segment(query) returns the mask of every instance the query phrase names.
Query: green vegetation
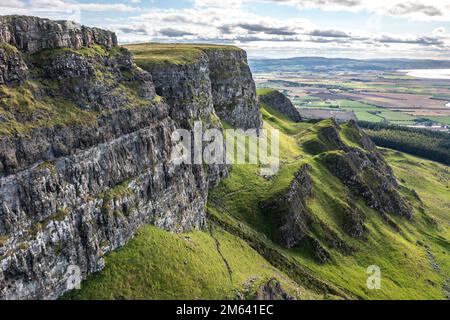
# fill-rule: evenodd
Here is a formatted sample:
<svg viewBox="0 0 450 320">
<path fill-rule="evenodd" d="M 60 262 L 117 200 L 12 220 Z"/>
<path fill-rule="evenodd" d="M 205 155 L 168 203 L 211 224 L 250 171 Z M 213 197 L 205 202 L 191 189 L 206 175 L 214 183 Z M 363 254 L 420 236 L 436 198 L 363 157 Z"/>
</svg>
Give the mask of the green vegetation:
<svg viewBox="0 0 450 320">
<path fill-rule="evenodd" d="M 232 46 L 213 45 L 203 44 L 175 44 L 153 43 L 148 43 L 144 44 L 137 44 L 124 46 L 134 54 L 136 63 L 141 67 L 145 69 L 156 67 L 161 67 L 172 64 L 191 64 L 197 61 L 197 60 L 201 55 L 203 51 L 211 49 L 230 50 L 240 50 L 239 48 Z"/>
<path fill-rule="evenodd" d="M 9 237 L 9 236 L 4 235 L 0 235 L 0 247 L 4 246 L 7 241 L 8 241 Z"/>
<path fill-rule="evenodd" d="M 397 150 L 435 161 L 450 165 L 450 135 L 446 133 L 433 131 L 422 129 L 410 128 L 399 126 L 395 126 L 381 123 L 377 124 L 366 122 L 359 122 L 360 126 L 365 129 L 367 133 L 378 146 L 384 147 Z"/>
<path fill-rule="evenodd" d="M 55 213 L 51 216 L 44 220 L 39 222 L 35 222 L 30 228 L 29 231 L 29 235 L 32 237 L 36 237 L 38 233 L 45 229 L 50 222 L 55 221 L 62 221 L 70 214 L 70 210 L 67 208 L 58 208 Z"/>
<path fill-rule="evenodd" d="M 386 108 L 376 106 L 365 102 L 345 99 L 329 100 L 323 100 L 316 97 L 314 100 L 310 95 L 309 97 L 300 99 L 298 98 L 294 100 L 294 101 L 303 108 L 316 108 L 347 111 L 353 111 L 359 121 L 373 122 L 377 123 L 381 122 L 388 123 L 406 125 L 414 124 L 420 120 L 420 117 L 415 117 L 400 111 L 393 111 Z M 439 122 L 437 118 L 435 122 Z"/>
<path fill-rule="evenodd" d="M 126 299 L 235 298 L 237 290 L 249 298 L 254 297 L 257 288 L 269 278 L 276 277 L 288 292 L 304 299 L 331 298 L 400 299 L 444 299 L 443 282 L 450 277 L 448 212 L 450 173 L 447 166 L 387 149 L 380 150 L 393 169 L 400 184 L 399 191 L 413 208 L 415 218 L 411 221 L 392 215 L 392 220 L 399 228 L 399 232 L 390 227 L 379 213 L 368 207 L 362 199 L 355 199 L 336 177 L 325 168 L 320 160 L 322 154 L 338 152 L 339 146 L 322 133 L 335 125 L 329 119 L 316 124 L 292 122 L 269 106 L 263 104 L 262 111 L 266 129 L 280 129 L 281 167 L 277 175 L 270 179 L 260 176 L 259 165 L 234 165 L 228 177 L 210 192 L 208 206 L 209 232 L 199 231 L 182 234 L 172 234 L 150 226 L 144 227 L 124 248 L 106 255 L 106 269 L 83 282 L 83 290 L 69 293 L 65 298 Z M 277 234 L 270 211 L 263 210 L 261 204 L 282 194 L 290 184 L 296 171 L 305 163 L 310 164 L 313 183 L 313 195 L 307 204 L 313 214 L 313 231 L 320 236 L 321 243 L 331 255 L 331 262 L 319 265 L 312 255 L 311 248 L 303 246 L 289 250 L 281 247 L 274 241 Z M 342 223 L 344 212 L 351 204 L 365 214 L 368 233 L 364 239 L 353 238 L 343 232 Z M 353 124 L 343 124 L 337 132 L 347 147 L 360 148 L 361 134 Z M 367 279 L 366 268 L 371 265 L 378 265 L 382 271 L 381 290 L 368 290 L 366 283 Z M 345 253 L 325 241 L 328 233 L 353 249 L 351 254 Z"/>
<path fill-rule="evenodd" d="M 175 234 L 164 231 L 152 226 L 147 226 L 140 229 L 135 237 L 123 248 L 106 255 L 106 268 L 100 273 L 92 276 L 83 283 L 82 290 L 76 290 L 66 295 L 62 299 L 236 299 L 238 292 L 248 298 L 253 298 L 261 285 L 272 278 L 278 279 L 285 290 L 294 296 L 305 299 L 319 298 L 319 296 L 298 286 L 282 272 L 272 266 L 266 261 L 244 241 L 222 230 L 212 227 L 209 232 L 199 231 L 181 234 Z"/>
<path fill-rule="evenodd" d="M 115 47 L 110 51 L 106 50 L 103 46 L 94 44 L 93 45 L 76 50 L 69 48 L 43 49 L 36 53 L 29 55 L 28 58 L 34 64 L 39 66 L 44 64 L 48 61 L 50 61 L 55 58 L 64 54 L 71 53 L 82 56 L 86 58 L 94 58 L 98 56 L 106 57 L 112 55 L 114 55 L 123 50 L 121 47 Z"/>
<path fill-rule="evenodd" d="M 55 213 L 55 214 L 51 216 L 50 220 L 57 221 L 62 221 L 70 214 L 70 210 L 67 208 L 59 208 Z"/>
<path fill-rule="evenodd" d="M 0 124 L 0 135 L 26 134 L 31 130 L 37 128 L 49 128 L 55 126 L 65 126 L 83 124 L 96 125 L 97 112 L 82 110 L 69 101 L 59 98 L 55 98 L 47 96 L 42 99 L 36 98 L 35 92 L 39 90 L 39 83 L 32 81 L 27 81 L 23 86 L 11 88 L 4 85 L 0 85 L 0 116 L 4 119 Z"/>
<path fill-rule="evenodd" d="M 277 90 L 270 88 L 258 88 L 257 90 L 257 94 L 260 96 L 267 95 L 277 91 Z"/>
<path fill-rule="evenodd" d="M 445 166 L 401 154 L 411 163 L 401 161 L 395 163 L 391 155 L 396 153 L 389 150 L 388 159 L 393 166 L 396 174 L 402 181 L 400 192 L 415 206 L 413 223 L 397 217 L 392 217 L 399 226 L 401 231 L 397 232 L 390 228 L 378 213 L 367 207 L 361 200 L 357 200 L 357 207 L 365 213 L 369 236 L 364 240 L 354 239 L 342 232 L 342 217 L 344 209 L 349 206 L 349 194 L 338 179 L 334 177 L 323 166 L 313 154 L 334 148 L 329 142 L 320 137 L 321 130 L 331 125 L 328 120 L 289 134 L 291 128 L 286 129 L 286 118 L 282 121 L 265 107 L 262 111 L 267 125 L 269 121 L 274 126 L 282 131 L 281 143 L 291 143 L 294 151 L 288 158 L 275 179 L 267 180 L 258 177 L 257 168 L 246 166 L 234 166 L 228 178 L 210 193 L 210 212 L 220 211 L 213 216 L 224 224 L 237 225 L 234 230 L 254 230 L 248 234 L 241 231 L 234 231 L 251 243 L 259 243 L 255 246 L 270 261 L 278 261 L 269 254 L 264 254 L 269 246 L 298 262 L 297 268 L 306 268 L 312 271 L 317 279 L 327 279 L 343 290 L 347 290 L 359 297 L 370 299 L 441 299 L 445 296 L 441 285 L 449 275 L 448 242 L 449 231 L 445 224 L 448 219 L 446 205 L 450 199 L 450 195 L 448 191 L 449 173 Z M 272 243 L 263 245 L 254 239 L 267 237 L 273 240 L 275 231 L 272 226 L 270 217 L 260 209 L 260 204 L 287 187 L 296 169 L 305 162 L 312 166 L 312 176 L 314 183 L 314 195 L 308 204 L 318 222 L 316 226 L 322 225 L 320 233 L 330 229 L 356 251 L 349 256 L 333 248 L 326 246 L 332 254 L 333 262 L 323 265 L 317 264 L 306 247 L 292 250 L 285 250 Z M 381 267 L 383 277 L 381 290 L 368 290 L 366 284 L 367 277 L 366 268 L 372 264 Z M 341 138 L 348 146 L 359 147 L 359 134 L 352 126 L 342 125 L 340 132 Z M 441 268 L 440 273 L 434 270 L 427 256 L 427 250 L 431 251 Z M 411 175 L 416 166 L 423 166 L 418 174 Z M 415 191 L 423 203 L 413 196 Z M 439 177 L 435 176 L 436 171 L 440 172 Z M 425 186 L 422 181 L 429 181 Z"/>
<path fill-rule="evenodd" d="M 9 44 L 5 43 L 1 42 L 3 43 L 0 43 L 0 51 L 1 49 L 4 53 L 6 58 L 9 59 L 13 57 L 13 56 L 19 52 L 17 48 Z"/>
<path fill-rule="evenodd" d="M 114 47 L 110 51 L 99 45 L 95 45 L 75 50 L 66 48 L 42 50 L 34 54 L 25 56 L 33 65 L 30 78 L 21 85 L 12 87 L 0 84 L 0 135 L 27 135 L 35 128 L 50 128 L 60 126 L 64 127 L 81 125 L 86 126 L 96 126 L 98 116 L 112 111 L 107 108 L 102 109 L 89 106 L 90 103 L 86 102 L 87 108 L 79 107 L 80 100 L 75 102 L 75 98 L 67 95 L 69 88 L 76 86 L 87 86 L 86 82 L 96 87 L 103 86 L 107 89 L 107 94 L 119 98 L 123 102 L 123 108 L 131 108 L 150 107 L 161 102 L 161 97 L 156 96 L 151 102 L 140 97 L 140 84 L 137 80 L 137 65 L 135 70 L 123 72 L 122 79 L 105 67 L 104 58 L 112 57 L 123 53 L 125 49 L 121 47 Z M 70 77 L 66 79 L 49 79 L 43 76 L 46 62 L 68 53 L 72 53 L 88 58 L 90 67 L 94 69 L 94 74 L 89 78 L 76 79 Z M 3 45 L 10 50 L 9 45 Z M 83 99 L 82 95 L 76 98 Z"/>
<path fill-rule="evenodd" d="M 104 199 L 105 202 L 110 202 L 108 201 L 124 198 L 124 197 L 133 195 L 133 192 L 129 185 L 131 183 L 127 180 L 111 188 L 104 192 L 100 194 L 96 197 Z"/>
<path fill-rule="evenodd" d="M 444 125 L 450 125 L 450 116 L 447 117 L 443 116 L 427 116 L 426 119 L 430 119 L 431 121 L 440 123 Z"/>
</svg>

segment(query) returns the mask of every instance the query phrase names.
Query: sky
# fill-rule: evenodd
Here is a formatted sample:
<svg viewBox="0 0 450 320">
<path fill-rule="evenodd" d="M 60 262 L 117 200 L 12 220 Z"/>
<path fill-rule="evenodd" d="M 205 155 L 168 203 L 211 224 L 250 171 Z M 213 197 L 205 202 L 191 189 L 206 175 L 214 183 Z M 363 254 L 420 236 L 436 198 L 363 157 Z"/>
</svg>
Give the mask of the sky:
<svg viewBox="0 0 450 320">
<path fill-rule="evenodd" d="M 55 19 L 72 20 L 90 26 L 100 27 L 116 32 L 120 43 L 157 42 L 173 42 L 216 43 L 233 44 L 247 50 L 249 57 L 279 58 L 301 56 L 343 57 L 360 59 L 371 58 L 409 58 L 450 59 L 450 0 L 93 0 L 0 0 L 0 15 L 13 14 L 25 14 Z"/>
</svg>

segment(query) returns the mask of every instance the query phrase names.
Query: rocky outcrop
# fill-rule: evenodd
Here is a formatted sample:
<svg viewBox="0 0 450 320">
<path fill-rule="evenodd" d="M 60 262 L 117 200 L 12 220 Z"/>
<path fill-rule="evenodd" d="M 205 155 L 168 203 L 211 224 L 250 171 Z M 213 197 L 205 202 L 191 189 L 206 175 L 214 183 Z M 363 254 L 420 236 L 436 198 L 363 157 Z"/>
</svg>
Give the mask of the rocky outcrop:
<svg viewBox="0 0 450 320">
<path fill-rule="evenodd" d="M 235 50 L 230 50 L 224 49 L 220 50 L 214 49 L 205 49 L 204 51 L 208 57 L 213 101 L 215 109 L 220 118 L 236 127 L 246 129 L 256 129 L 262 127 L 262 121 L 258 103 L 256 97 L 256 88 L 247 60 L 247 55 L 245 51 L 236 48 Z"/>
<path fill-rule="evenodd" d="M 365 236 L 367 232 L 367 228 L 364 224 L 365 218 L 364 214 L 355 208 L 348 207 L 344 210 L 344 214 L 343 229 L 347 234 L 355 238 L 361 238 Z"/>
<path fill-rule="evenodd" d="M 199 51 L 195 58 L 187 63 L 172 63 L 160 64 L 143 63 L 139 66 L 152 73 L 157 93 L 165 98 L 173 110 L 178 113 L 179 120 L 185 120 L 197 116 L 203 118 L 213 114 L 209 111 L 213 109 L 220 119 L 238 128 L 249 129 L 259 129 L 262 125 L 262 120 L 256 96 L 256 90 L 250 69 L 247 63 L 247 57 L 245 51 L 235 47 L 216 46 L 212 48 L 208 47 L 196 46 L 195 50 Z M 184 115 L 178 111 L 183 109 Z M 133 45 L 129 48 L 133 51 Z"/>
<path fill-rule="evenodd" d="M 293 121 L 298 122 L 302 120 L 300 114 L 296 108 L 292 103 L 289 98 L 282 93 L 276 90 L 271 90 L 263 94 L 259 95 L 259 101 L 275 109 Z"/>
<path fill-rule="evenodd" d="M 366 203 L 370 207 L 381 213 L 383 217 L 389 220 L 389 215 L 395 215 L 404 217 L 408 219 L 412 219 L 412 211 L 409 205 L 401 196 L 398 191 L 398 184 L 390 167 L 383 158 L 369 138 L 357 126 L 353 121 L 348 124 L 346 129 L 350 139 L 361 147 L 339 147 L 346 144 L 342 141 L 339 131 L 340 129 L 333 121 L 332 126 L 321 129 L 322 140 L 326 141 L 325 145 L 329 147 L 330 152 L 325 152 L 320 155 L 321 160 L 332 174 L 339 178 L 344 185 L 348 187 L 353 195 L 362 198 Z"/>
<path fill-rule="evenodd" d="M 97 44 L 109 49 L 117 45 L 117 39 L 114 33 L 96 28 L 89 28 L 70 21 L 54 21 L 37 17 L 23 16 L 2 16 L 0 19 L 0 42 L 11 44 L 23 52 L 30 53 L 34 53 L 43 49 L 70 48 L 75 50 L 95 44 Z"/>
<path fill-rule="evenodd" d="M 359 197 L 370 207 L 379 212 L 388 224 L 397 230 L 398 228 L 390 216 L 397 215 L 412 220 L 411 206 L 405 201 L 397 190 L 398 185 L 392 171 L 372 142 L 358 127 L 356 123 L 352 122 L 339 126 L 333 119 L 317 125 L 311 130 L 312 134 L 306 136 L 302 146 L 316 157 L 312 163 L 302 164 L 288 186 L 260 206 L 272 219 L 273 224 L 277 231 L 274 238 L 281 246 L 288 248 L 299 247 L 307 249 L 319 263 L 326 263 L 333 259 L 328 248 L 335 249 L 346 255 L 353 253 L 355 249 L 344 240 L 344 233 L 354 238 L 365 238 L 368 232 L 365 222 L 366 216 L 356 204 Z M 338 223 L 337 228 L 324 220 L 309 207 L 315 196 L 314 179 L 312 173 L 318 170 L 327 170 L 339 179 L 346 188 L 348 198 L 345 202 L 335 203 L 336 207 L 331 209 L 336 216 Z M 323 195 L 318 195 L 318 199 L 323 199 Z"/>
<path fill-rule="evenodd" d="M 212 85 L 206 82 L 202 62 L 183 73 L 169 68 L 156 73 L 153 80 L 152 74 L 137 67 L 128 50 L 115 47 L 115 36 L 103 31 L 77 26 L 70 23 L 20 17 L 6 17 L 1 20 L 1 39 L 17 47 L 9 49 L 22 60 L 12 58 L 0 59 L 0 69 L 3 76 L 0 106 L 0 299 L 54 299 L 72 287 L 69 280 L 76 274 L 83 278 L 104 268 L 103 255 L 125 244 L 140 226 L 150 223 L 168 230 L 177 232 L 201 228 L 205 225 L 205 206 L 209 188 L 227 174 L 227 166 L 175 165 L 171 156 L 174 146 L 170 135 L 178 128 L 189 128 L 194 121 L 202 120 L 205 127 L 221 128 L 221 123 L 217 120 Z M 253 114 L 246 119 L 244 114 L 235 121 L 252 124 Z M 173 86 L 165 91 L 162 86 L 163 80 Z M 39 32 L 46 32 L 41 43 L 37 39 Z M 228 90 L 216 89 L 216 95 Z M 241 98 L 245 89 L 235 95 Z M 165 95 L 163 100 L 156 92 Z M 256 106 L 256 100 L 251 102 L 251 106 Z"/>
<path fill-rule="evenodd" d="M 284 246 L 284 247 L 291 248 L 297 245 L 303 238 L 309 234 L 309 227 L 312 221 L 310 213 L 306 203 L 307 199 L 312 195 L 312 181 L 308 172 L 311 169 L 309 165 L 304 165 L 299 169 L 286 192 L 284 192 L 281 199 L 278 198 L 272 202 L 269 202 L 265 207 L 266 210 L 276 214 L 276 224 L 279 230 L 279 237 L 278 242 Z"/>
<path fill-rule="evenodd" d="M 21 53 L 14 47 L 5 43 L 1 44 L 0 42 L 0 84 L 13 85 L 20 85 L 26 80 L 28 68 L 23 58 Z"/>
<path fill-rule="evenodd" d="M 273 278 L 271 279 L 270 279 L 265 283 L 259 287 L 256 293 L 256 300 L 295 300 L 295 297 L 292 296 L 287 293 L 282 287 L 280 283 L 277 279 Z"/>
<path fill-rule="evenodd" d="M 330 255 L 313 233 L 311 227 L 316 221 L 309 208 L 307 202 L 312 195 L 313 183 L 309 171 L 312 169 L 310 165 L 304 164 L 296 173 L 288 188 L 279 195 L 276 195 L 273 200 L 263 204 L 263 209 L 269 213 L 273 217 L 274 224 L 278 231 L 276 241 L 284 247 L 289 248 L 305 246 L 311 249 L 314 256 L 319 263 L 325 263 L 330 260 Z"/>
<path fill-rule="evenodd" d="M 164 98 L 170 108 L 170 115 L 174 119 L 186 129 L 192 129 L 194 120 L 208 120 L 212 117 L 216 116 L 213 100 L 208 59 L 206 55 L 201 55 L 194 61 L 187 64 L 143 64 L 141 67 L 151 73 L 157 94 Z M 205 125 L 211 121 L 205 121 Z"/>
</svg>

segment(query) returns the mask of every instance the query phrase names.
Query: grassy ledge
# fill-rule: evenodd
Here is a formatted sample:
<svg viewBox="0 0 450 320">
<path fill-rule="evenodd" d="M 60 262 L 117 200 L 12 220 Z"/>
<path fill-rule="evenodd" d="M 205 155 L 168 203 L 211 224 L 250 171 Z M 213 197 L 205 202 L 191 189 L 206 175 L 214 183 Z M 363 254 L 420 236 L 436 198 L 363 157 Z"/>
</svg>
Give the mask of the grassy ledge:
<svg viewBox="0 0 450 320">
<path fill-rule="evenodd" d="M 219 45 L 199 44 L 174 44 L 152 43 L 147 43 L 143 44 L 137 44 L 124 46 L 134 54 L 136 63 L 140 66 L 145 69 L 153 67 L 163 67 L 169 65 L 182 65 L 195 63 L 200 57 L 205 50 L 239 51 L 242 50 L 234 46 Z"/>
</svg>

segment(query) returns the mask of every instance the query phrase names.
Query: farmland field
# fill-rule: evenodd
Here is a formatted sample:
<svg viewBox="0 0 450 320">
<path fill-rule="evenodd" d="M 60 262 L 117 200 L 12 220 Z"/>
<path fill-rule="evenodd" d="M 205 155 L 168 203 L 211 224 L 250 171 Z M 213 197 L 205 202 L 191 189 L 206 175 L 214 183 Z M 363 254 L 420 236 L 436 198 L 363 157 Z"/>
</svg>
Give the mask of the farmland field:
<svg viewBox="0 0 450 320">
<path fill-rule="evenodd" d="M 275 72 L 262 72 L 256 68 L 253 72 L 258 88 L 268 87 L 280 90 L 290 97 L 296 107 L 337 112 L 353 112 L 357 119 L 361 121 L 380 122 L 406 126 L 421 127 L 442 131 L 449 131 L 450 121 L 450 84 L 448 80 L 414 78 L 401 71 L 333 71 L 316 73 L 307 70 Z"/>
</svg>

